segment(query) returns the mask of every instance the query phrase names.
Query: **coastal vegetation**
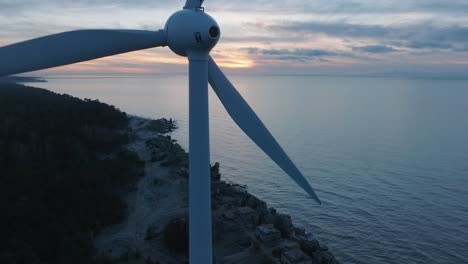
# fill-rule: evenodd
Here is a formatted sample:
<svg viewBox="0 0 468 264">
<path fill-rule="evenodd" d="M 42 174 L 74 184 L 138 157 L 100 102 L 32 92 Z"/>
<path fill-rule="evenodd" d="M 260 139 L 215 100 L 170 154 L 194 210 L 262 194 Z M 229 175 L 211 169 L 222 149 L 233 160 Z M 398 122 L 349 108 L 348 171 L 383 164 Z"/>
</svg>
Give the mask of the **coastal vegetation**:
<svg viewBox="0 0 468 264">
<path fill-rule="evenodd" d="M 124 147 L 128 140 L 128 119 L 127 114 L 112 106 L 90 99 L 83 100 L 64 94 L 60 95 L 43 89 L 29 87 L 12 83 L 0 83 L 0 232 L 2 236 L 0 243 L 0 263 L 50 263 L 96 263 L 93 236 L 106 226 L 122 221 L 126 214 L 126 205 L 122 193 L 127 192 L 143 172 L 144 164 L 135 153 L 127 151 Z"/>
<path fill-rule="evenodd" d="M 2 213 L 0 217 L 0 264 L 41 264 L 49 263 L 94 264 L 131 263 L 136 264 L 187 263 L 189 246 L 188 231 L 188 153 L 168 133 L 176 129 L 176 123 L 170 119 L 153 120 L 137 117 L 130 117 L 114 107 L 95 100 L 81 100 L 68 95 L 61 95 L 44 90 L 0 81 L 0 209 Z M 325 244 L 319 243 L 315 235 L 293 225 L 291 217 L 268 207 L 266 202 L 247 192 L 247 187 L 222 181 L 219 162 L 211 166 L 211 187 L 214 258 L 218 263 L 303 263 L 334 264 L 338 263 Z"/>
</svg>

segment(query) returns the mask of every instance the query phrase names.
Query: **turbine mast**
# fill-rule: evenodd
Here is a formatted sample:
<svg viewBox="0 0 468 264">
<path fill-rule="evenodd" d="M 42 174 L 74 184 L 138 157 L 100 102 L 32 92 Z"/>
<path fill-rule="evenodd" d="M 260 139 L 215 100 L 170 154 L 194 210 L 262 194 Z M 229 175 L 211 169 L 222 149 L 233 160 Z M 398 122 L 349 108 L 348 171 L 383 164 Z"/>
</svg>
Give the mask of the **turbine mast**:
<svg viewBox="0 0 468 264">
<path fill-rule="evenodd" d="M 209 140 L 209 117 L 208 94 L 208 63 L 207 56 L 195 56 L 193 57 L 189 55 L 189 252 L 190 263 L 201 264 L 208 264 L 212 263 L 212 242 L 211 219 L 211 188 L 210 165 Z"/>
<path fill-rule="evenodd" d="M 169 48 L 177 54 L 188 58 L 189 62 L 189 263 L 194 264 L 211 264 L 213 259 L 211 220 L 211 187 L 210 164 L 209 129 L 208 83 L 208 68 L 209 52 L 216 44 L 220 37 L 220 30 L 215 20 L 205 13 L 201 7 L 202 1 L 187 1 L 186 7 L 172 16 L 165 25 Z"/>
</svg>

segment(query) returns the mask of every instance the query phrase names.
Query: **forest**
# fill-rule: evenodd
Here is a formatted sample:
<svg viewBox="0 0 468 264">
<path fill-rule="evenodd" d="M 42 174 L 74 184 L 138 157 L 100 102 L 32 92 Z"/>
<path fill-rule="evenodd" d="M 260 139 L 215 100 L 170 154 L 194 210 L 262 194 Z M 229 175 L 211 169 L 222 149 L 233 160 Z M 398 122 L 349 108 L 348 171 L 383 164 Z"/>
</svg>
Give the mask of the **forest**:
<svg viewBox="0 0 468 264">
<path fill-rule="evenodd" d="M 125 145 L 128 141 L 128 119 L 126 114 L 113 106 L 94 100 L 87 99 L 83 100 L 64 94 L 58 94 L 42 89 L 11 83 L 0 83 L 0 264 L 26 263 L 31 264 L 80 263 L 96 263 L 93 237 L 104 227 L 122 221 L 126 213 L 125 203 L 121 198 L 123 193 L 129 190 L 143 172 L 145 164 L 135 154 L 126 150 Z"/>
</svg>

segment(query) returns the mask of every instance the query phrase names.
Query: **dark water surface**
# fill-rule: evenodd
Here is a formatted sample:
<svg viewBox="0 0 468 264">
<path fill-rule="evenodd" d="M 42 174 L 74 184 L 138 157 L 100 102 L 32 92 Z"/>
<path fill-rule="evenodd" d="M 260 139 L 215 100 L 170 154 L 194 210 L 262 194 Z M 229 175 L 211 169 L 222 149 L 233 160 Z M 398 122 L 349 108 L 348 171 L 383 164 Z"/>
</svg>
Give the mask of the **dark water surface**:
<svg viewBox="0 0 468 264">
<path fill-rule="evenodd" d="M 281 211 L 292 215 L 294 222 L 311 230 L 330 247 L 334 254 L 344 263 L 468 263 L 468 80 L 425 80 L 407 79 L 264 76 L 252 77 L 233 76 L 233 82 L 310 182 L 324 203 L 319 207 L 255 146 L 230 119 L 213 93 L 210 92 L 211 160 L 221 162 L 223 178 L 248 186 L 250 191 Z M 52 79 L 38 86 L 60 93 L 66 93 L 83 98 L 94 98 L 114 105 L 128 113 L 152 118 L 171 117 L 179 121 L 180 128 L 173 135 L 188 150 L 188 93 L 186 76 L 160 76 L 152 78 L 90 79 Z"/>
</svg>

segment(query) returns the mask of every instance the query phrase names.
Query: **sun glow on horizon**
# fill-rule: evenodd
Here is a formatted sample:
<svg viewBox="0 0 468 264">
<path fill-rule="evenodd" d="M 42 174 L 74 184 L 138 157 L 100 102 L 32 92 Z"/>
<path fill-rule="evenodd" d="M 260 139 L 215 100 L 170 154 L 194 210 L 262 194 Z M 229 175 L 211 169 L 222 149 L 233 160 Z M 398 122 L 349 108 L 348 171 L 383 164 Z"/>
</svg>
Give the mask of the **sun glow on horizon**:
<svg viewBox="0 0 468 264">
<path fill-rule="evenodd" d="M 74 75 L 94 75 L 98 76 L 103 74 L 116 75 L 120 74 L 129 75 L 142 75 L 161 74 L 173 72 L 180 73 L 188 66 L 187 58 L 175 55 L 171 51 L 167 49 L 156 48 L 147 50 L 132 52 L 75 64 L 58 67 L 52 69 L 41 71 L 45 75 L 49 76 Z M 254 59 L 244 54 L 230 50 L 225 51 L 217 51 L 212 53 L 216 61 L 220 67 L 230 69 L 247 69 L 255 67 Z"/>
<path fill-rule="evenodd" d="M 222 67 L 235 69 L 246 68 L 251 68 L 255 67 L 255 64 L 253 60 L 246 58 L 240 58 L 236 59 L 220 59 L 216 61 L 219 66 Z"/>
</svg>

